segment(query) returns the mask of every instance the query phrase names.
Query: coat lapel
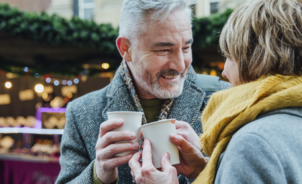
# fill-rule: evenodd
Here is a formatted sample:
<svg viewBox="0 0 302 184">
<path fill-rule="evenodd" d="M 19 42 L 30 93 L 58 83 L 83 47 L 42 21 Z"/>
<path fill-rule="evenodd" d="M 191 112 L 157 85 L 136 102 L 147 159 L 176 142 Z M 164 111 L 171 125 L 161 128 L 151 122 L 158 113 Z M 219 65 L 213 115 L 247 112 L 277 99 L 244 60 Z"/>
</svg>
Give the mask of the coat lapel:
<svg viewBox="0 0 302 184">
<path fill-rule="evenodd" d="M 191 66 L 187 79 L 184 84 L 184 88 L 182 94 L 177 98 L 175 98 L 168 118 L 174 118 L 178 120 L 184 121 L 190 124 L 196 132 L 198 135 L 202 133 L 201 114 L 202 104 L 203 106 L 205 96 L 205 92 L 196 86 L 194 82 L 196 78 L 196 74 L 192 67 Z"/>
<path fill-rule="evenodd" d="M 133 101 L 128 91 L 126 84 L 124 84 L 123 80 L 120 74 L 120 72 L 116 72 L 116 74 L 114 78 L 111 82 L 110 86 L 107 92 L 108 104 L 106 108 L 105 108 L 103 112 L 103 116 L 107 118 L 106 112 L 118 111 L 137 111 L 137 110 Z"/>
<path fill-rule="evenodd" d="M 104 119 L 108 119 L 106 112 L 119 111 L 137 111 L 137 110 L 131 97 L 129 93 L 126 85 L 125 85 L 118 69 L 115 76 L 111 82 L 109 87 L 107 93 L 108 104 L 104 110 L 103 109 L 102 115 Z M 130 173 L 130 169 L 128 165 L 129 164 L 126 164 L 122 165 L 118 168 L 119 172 L 119 182 L 117 183 L 124 184 L 130 184 L 132 183 L 132 179 Z"/>
</svg>

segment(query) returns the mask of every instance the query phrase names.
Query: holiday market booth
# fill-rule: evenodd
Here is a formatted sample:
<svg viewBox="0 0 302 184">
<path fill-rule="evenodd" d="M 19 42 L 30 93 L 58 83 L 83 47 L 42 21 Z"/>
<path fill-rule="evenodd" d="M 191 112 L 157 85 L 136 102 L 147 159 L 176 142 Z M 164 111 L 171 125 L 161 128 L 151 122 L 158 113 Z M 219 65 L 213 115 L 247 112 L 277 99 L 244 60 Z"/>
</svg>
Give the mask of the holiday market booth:
<svg viewBox="0 0 302 184">
<path fill-rule="evenodd" d="M 65 115 L 67 103 L 74 99 L 95 90 L 99 90 L 109 84 L 121 60 L 120 56 L 115 46 L 115 41 L 118 35 L 118 30 L 107 24 L 99 25 L 91 21 L 82 20 L 76 17 L 67 20 L 54 15 L 27 13 L 0 3 L 0 111 L 0 184 L 54 183 L 60 170 L 58 161 L 60 154 L 60 143 L 66 121 Z M 194 43 L 193 48 L 193 66 L 197 72 L 206 74 L 219 75 L 224 65 L 223 57 L 217 51 L 218 36 L 216 32 L 220 32 L 231 11 L 229 10 L 224 13 L 201 19 L 194 19 L 193 24 Z"/>
</svg>

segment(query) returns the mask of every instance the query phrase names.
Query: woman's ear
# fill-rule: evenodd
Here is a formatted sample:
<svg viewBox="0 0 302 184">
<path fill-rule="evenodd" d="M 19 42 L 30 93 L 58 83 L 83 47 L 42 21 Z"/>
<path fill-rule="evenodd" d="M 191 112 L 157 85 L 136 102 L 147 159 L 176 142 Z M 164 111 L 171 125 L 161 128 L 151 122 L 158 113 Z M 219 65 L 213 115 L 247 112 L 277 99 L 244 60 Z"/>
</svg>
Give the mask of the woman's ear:
<svg viewBox="0 0 302 184">
<path fill-rule="evenodd" d="M 118 37 L 116 41 L 116 44 L 119 51 L 124 60 L 128 62 L 132 61 L 131 56 L 131 47 L 130 42 L 127 38 L 123 37 Z"/>
</svg>

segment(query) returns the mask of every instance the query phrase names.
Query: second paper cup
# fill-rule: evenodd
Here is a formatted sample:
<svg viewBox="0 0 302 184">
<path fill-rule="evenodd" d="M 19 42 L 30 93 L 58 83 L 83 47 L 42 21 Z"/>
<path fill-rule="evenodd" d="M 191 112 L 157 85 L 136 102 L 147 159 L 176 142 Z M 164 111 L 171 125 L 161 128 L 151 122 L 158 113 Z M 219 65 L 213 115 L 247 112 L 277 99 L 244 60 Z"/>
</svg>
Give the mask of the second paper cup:
<svg viewBox="0 0 302 184">
<path fill-rule="evenodd" d="M 171 134 L 176 134 L 176 132 L 175 119 L 165 119 L 167 120 L 163 120 L 151 123 L 141 126 L 141 130 L 144 137 L 145 138 L 150 140 L 152 148 L 152 159 L 153 163 L 156 168 L 160 168 L 161 166 L 161 159 L 164 154 L 164 153 L 168 152 L 170 155 L 170 161 L 172 165 L 181 163 L 180 162 L 179 158 L 179 154 L 177 146 L 172 143 L 169 138 L 170 133 Z"/>
</svg>

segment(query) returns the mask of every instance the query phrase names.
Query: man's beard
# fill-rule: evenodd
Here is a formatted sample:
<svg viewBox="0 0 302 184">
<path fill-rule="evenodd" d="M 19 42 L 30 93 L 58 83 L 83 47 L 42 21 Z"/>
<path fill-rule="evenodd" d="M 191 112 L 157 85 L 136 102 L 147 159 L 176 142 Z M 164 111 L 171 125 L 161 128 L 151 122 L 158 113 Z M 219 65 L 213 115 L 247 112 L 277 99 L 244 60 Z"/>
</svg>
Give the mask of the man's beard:
<svg viewBox="0 0 302 184">
<path fill-rule="evenodd" d="M 138 66 L 137 68 L 136 66 L 136 81 L 142 86 L 144 90 L 148 92 L 154 96 L 160 99 L 171 99 L 180 96 L 183 90 L 184 82 L 187 76 L 188 75 L 184 73 L 186 71 L 178 72 L 172 69 L 166 70 L 162 70 L 156 75 L 156 79 L 152 81 L 152 77 L 151 74 L 146 71 L 142 71 L 142 67 Z M 169 90 L 170 89 L 165 89 L 165 86 L 161 86 L 159 82 L 159 78 L 163 75 L 181 75 L 179 76 L 180 78 L 178 82 L 176 82 L 168 83 L 166 87 L 170 87 L 169 88 L 178 86 L 178 88 Z"/>
</svg>

